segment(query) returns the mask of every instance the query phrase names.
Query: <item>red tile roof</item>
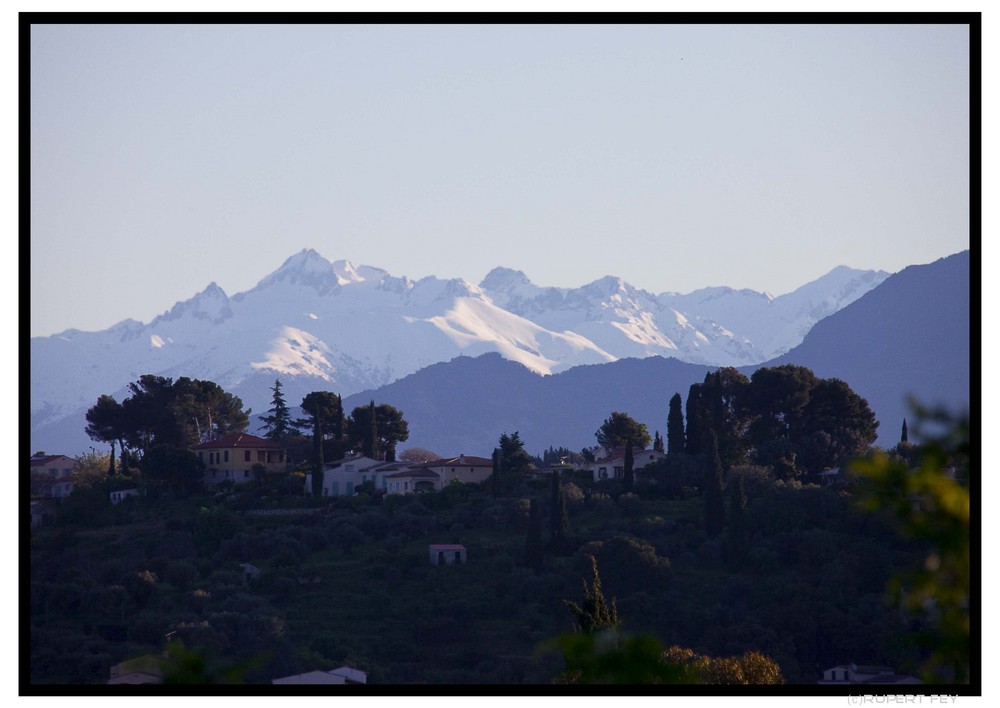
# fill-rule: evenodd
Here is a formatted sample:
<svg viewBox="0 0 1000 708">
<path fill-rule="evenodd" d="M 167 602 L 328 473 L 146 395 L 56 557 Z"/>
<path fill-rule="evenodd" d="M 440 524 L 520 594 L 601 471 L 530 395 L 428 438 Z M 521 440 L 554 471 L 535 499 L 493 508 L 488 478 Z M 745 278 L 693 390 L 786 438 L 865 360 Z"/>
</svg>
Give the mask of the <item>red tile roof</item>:
<svg viewBox="0 0 1000 708">
<path fill-rule="evenodd" d="M 239 433 L 214 440 L 197 445 L 192 448 L 196 450 L 232 448 L 251 448 L 277 450 L 283 449 L 279 443 L 252 435 L 244 433 Z"/>
<path fill-rule="evenodd" d="M 39 466 L 44 466 L 55 460 L 62 458 L 66 458 L 75 463 L 75 460 L 64 455 L 46 455 L 39 457 L 34 457 L 30 458 L 30 463 L 32 467 Z"/>
</svg>

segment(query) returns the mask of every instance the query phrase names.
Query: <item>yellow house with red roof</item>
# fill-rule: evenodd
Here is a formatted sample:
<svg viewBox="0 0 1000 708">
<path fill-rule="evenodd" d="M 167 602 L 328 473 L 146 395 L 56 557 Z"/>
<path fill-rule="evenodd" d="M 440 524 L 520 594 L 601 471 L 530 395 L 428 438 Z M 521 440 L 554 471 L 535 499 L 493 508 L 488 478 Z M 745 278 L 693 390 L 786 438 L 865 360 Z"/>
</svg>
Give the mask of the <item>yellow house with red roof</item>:
<svg viewBox="0 0 1000 708">
<path fill-rule="evenodd" d="M 205 465 L 205 482 L 207 486 L 213 486 L 229 480 L 236 484 L 242 484 L 251 481 L 253 465 L 259 464 L 263 466 L 266 472 L 284 472 L 287 466 L 287 457 L 285 451 L 279 443 L 245 433 L 239 433 L 196 445 L 191 450 Z"/>
</svg>

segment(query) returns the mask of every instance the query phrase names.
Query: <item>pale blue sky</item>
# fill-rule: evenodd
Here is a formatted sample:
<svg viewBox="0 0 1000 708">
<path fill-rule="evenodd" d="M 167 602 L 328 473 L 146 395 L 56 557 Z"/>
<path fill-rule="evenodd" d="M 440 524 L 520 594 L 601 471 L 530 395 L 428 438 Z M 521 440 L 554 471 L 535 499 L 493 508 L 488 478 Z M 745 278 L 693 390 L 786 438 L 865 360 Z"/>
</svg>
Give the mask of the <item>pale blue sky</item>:
<svg viewBox="0 0 1000 708">
<path fill-rule="evenodd" d="M 463 277 L 476 283 L 495 265 L 518 268 L 540 285 L 576 286 L 610 273 L 652 292 L 682 291 L 718 284 L 784 293 L 840 265 L 894 271 L 969 248 L 968 28 L 962 26 L 175 26 L 35 26 L 31 54 L 31 335 L 48 335 L 68 328 L 103 329 L 127 317 L 146 321 L 215 281 L 231 295 L 247 289 L 301 248 L 388 269 L 393 275 Z"/>
</svg>

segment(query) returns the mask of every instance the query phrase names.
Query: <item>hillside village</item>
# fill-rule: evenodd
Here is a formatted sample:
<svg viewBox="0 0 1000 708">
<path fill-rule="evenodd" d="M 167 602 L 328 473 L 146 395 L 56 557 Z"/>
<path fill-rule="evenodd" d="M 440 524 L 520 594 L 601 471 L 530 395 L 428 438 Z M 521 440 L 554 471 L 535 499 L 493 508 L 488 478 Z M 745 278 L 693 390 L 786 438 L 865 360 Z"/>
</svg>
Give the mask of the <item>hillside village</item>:
<svg viewBox="0 0 1000 708">
<path fill-rule="evenodd" d="M 722 368 L 664 404 L 666 436 L 615 410 L 597 428 L 594 446 L 577 452 L 555 447 L 534 458 L 517 432 L 500 434 L 495 450 L 438 454 L 414 448 L 395 450 L 409 436 L 404 411 L 373 401 L 346 414 L 336 394 L 314 391 L 303 399 L 304 418 L 294 420 L 276 381 L 262 436 L 250 433 L 241 401 L 211 382 L 142 376 L 122 403 L 103 395 L 88 413 L 88 433 L 113 451 L 76 457 L 39 453 L 31 458 L 33 679 L 41 683 L 117 683 L 226 680 L 268 684 L 349 683 L 345 670 L 370 687 L 396 683 L 497 683 L 604 682 L 567 655 L 537 653 L 547 638 L 571 635 L 592 621 L 620 632 L 623 652 L 634 635 L 651 632 L 660 648 L 648 658 L 649 676 L 710 683 L 908 682 L 923 676 L 960 680 L 953 660 L 913 645 L 903 651 L 893 637 L 934 627 L 934 618 L 884 614 L 882 600 L 891 579 L 932 551 L 898 537 L 888 519 L 863 511 L 857 502 L 873 494 L 883 466 L 918 467 L 928 443 L 910 444 L 904 420 L 899 445 L 872 458 L 871 480 L 845 473 L 852 459 L 869 456 L 877 423 L 863 400 L 842 383 L 820 379 L 803 367 L 785 366 L 747 376 Z M 607 593 L 619 610 L 599 621 L 565 612 L 579 597 L 580 578 Z M 967 460 L 960 448 L 948 448 L 946 477 L 956 490 L 967 489 Z M 913 514 L 940 513 L 929 488 L 909 490 Z M 429 662 L 416 647 L 453 652 L 449 667 Z M 71 636 L 80 654 L 73 667 L 57 659 Z M 177 674 L 188 661 L 200 661 L 200 675 Z M 263 666 L 250 661 L 261 650 L 271 657 Z M 412 600 L 423 608 L 418 618 L 405 610 Z M 831 593 L 833 577 L 847 593 Z"/>
</svg>

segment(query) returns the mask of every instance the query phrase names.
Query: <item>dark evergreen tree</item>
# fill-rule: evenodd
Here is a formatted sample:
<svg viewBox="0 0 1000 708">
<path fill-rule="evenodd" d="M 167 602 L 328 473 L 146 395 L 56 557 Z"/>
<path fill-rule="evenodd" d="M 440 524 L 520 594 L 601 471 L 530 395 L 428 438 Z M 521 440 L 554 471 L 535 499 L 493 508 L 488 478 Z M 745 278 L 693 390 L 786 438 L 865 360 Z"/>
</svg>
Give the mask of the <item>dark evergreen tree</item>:
<svg viewBox="0 0 1000 708">
<path fill-rule="evenodd" d="M 145 454 L 140 464 L 143 480 L 148 492 L 155 496 L 160 491 L 165 491 L 173 494 L 184 495 L 197 491 L 202 487 L 204 468 L 202 461 L 191 451 L 165 445 L 156 445 Z"/>
<path fill-rule="evenodd" d="M 501 452 L 500 448 L 494 448 L 492 455 L 493 470 L 490 479 L 490 489 L 493 497 L 496 498 L 500 496 L 501 492 Z"/>
<path fill-rule="evenodd" d="M 364 454 L 371 459 L 378 459 L 378 435 L 376 409 L 374 400 L 372 399 L 369 405 L 368 419 L 369 423 L 365 438 L 364 450 Z"/>
<path fill-rule="evenodd" d="M 624 412 L 614 411 L 603 423 L 595 434 L 598 444 L 606 448 L 621 447 L 630 442 L 644 450 L 651 441 L 646 425 L 636 421 Z"/>
<path fill-rule="evenodd" d="M 501 461 L 502 475 L 507 483 L 511 484 L 525 472 L 533 467 L 531 457 L 524 449 L 524 443 L 516 430 L 513 434 L 502 433 L 499 439 L 499 443 L 501 454 Z M 504 492 L 508 491 L 505 486 Z"/>
<path fill-rule="evenodd" d="M 901 438 L 900 443 L 908 443 L 908 436 L 907 423 L 905 417 L 904 417 L 902 425 Z"/>
<path fill-rule="evenodd" d="M 541 533 L 541 519 L 538 504 L 535 498 L 530 499 L 528 526 L 525 548 L 525 564 L 530 567 L 534 568 L 538 568 L 541 564 L 543 553 Z"/>
<path fill-rule="evenodd" d="M 631 492 L 634 487 L 634 455 L 631 444 L 627 442 L 625 447 L 624 466 L 624 490 L 627 492 Z"/>
<path fill-rule="evenodd" d="M 331 392 L 320 391 L 307 394 L 303 399 L 301 407 L 308 417 L 301 422 L 312 429 L 312 438 L 313 442 L 311 471 L 312 475 L 312 494 L 317 497 L 322 496 L 323 484 L 323 473 L 325 465 L 324 452 L 324 443 L 327 427 L 334 428 L 338 417 L 343 418 L 343 411 L 339 404 L 339 397 Z"/>
<path fill-rule="evenodd" d="M 747 502 L 742 475 L 737 475 L 729 484 L 730 493 L 729 506 L 729 516 L 726 529 L 727 541 L 726 553 L 728 565 L 732 571 L 738 571 L 744 567 L 749 548 L 748 526 L 745 509 Z"/>
<path fill-rule="evenodd" d="M 246 430 L 251 410 L 244 410 L 242 401 L 213 382 L 182 377 L 175 381 L 170 378 L 146 374 L 128 385 L 129 395 L 120 405 L 110 396 L 101 396 L 96 405 L 87 411 L 87 432 L 93 439 L 107 442 L 117 440 L 123 460 L 127 458 L 129 450 L 138 452 L 142 456 L 154 445 L 188 449 L 199 443 L 206 434 L 211 439 Z"/>
<path fill-rule="evenodd" d="M 654 451 L 661 453 L 665 452 L 665 448 L 663 440 L 657 430 L 654 435 L 653 448 Z"/>
<path fill-rule="evenodd" d="M 586 580 L 583 581 L 583 606 L 568 600 L 563 601 L 573 615 L 580 630 L 586 633 L 590 633 L 602 629 L 616 629 L 619 624 L 617 613 L 616 603 L 614 599 L 609 604 L 606 600 L 602 590 L 600 576 L 598 570 L 596 558 L 590 554 L 592 573 L 591 585 L 588 589 Z"/>
<path fill-rule="evenodd" d="M 712 430 L 709 434 L 709 451 L 706 456 L 704 469 L 705 479 L 702 492 L 704 508 L 704 522 L 706 534 L 711 538 L 718 536 L 725 526 L 724 473 L 722 462 L 718 450 L 718 438 Z"/>
<path fill-rule="evenodd" d="M 388 404 L 375 405 L 372 400 L 369 405 L 356 407 L 352 412 L 349 421 L 349 438 L 355 449 L 360 448 L 366 456 L 387 461 L 395 461 L 396 447 L 399 442 L 405 442 L 409 436 L 408 424 L 400 410 Z"/>
<path fill-rule="evenodd" d="M 551 476 L 550 542 L 553 547 L 560 547 L 565 540 L 568 529 L 568 516 L 564 492 L 560 472 L 554 469 Z"/>
<path fill-rule="evenodd" d="M 264 424 L 257 430 L 265 430 L 264 438 L 280 441 L 298 432 L 294 425 L 291 414 L 281 390 L 282 385 L 279 379 L 275 379 L 275 383 L 272 389 L 272 406 L 268 411 L 268 415 L 261 418 Z"/>
<path fill-rule="evenodd" d="M 685 452 L 684 427 L 684 421 L 682 411 L 682 403 L 680 393 L 676 393 L 670 398 L 667 425 L 667 454 L 678 454 Z"/>
<path fill-rule="evenodd" d="M 115 442 L 113 439 L 111 442 L 111 451 L 109 461 L 108 473 L 108 477 L 114 477 L 116 472 L 115 463 Z"/>
<path fill-rule="evenodd" d="M 746 436 L 750 418 L 746 412 L 746 396 L 750 380 L 734 368 L 728 367 L 707 374 L 700 388 L 698 400 L 699 415 L 704 435 L 709 429 L 717 434 L 720 456 L 726 468 L 747 462 L 748 449 L 746 443 Z"/>
<path fill-rule="evenodd" d="M 687 423 L 685 437 L 685 451 L 690 455 L 700 455 L 705 448 L 707 433 L 706 426 L 700 408 L 701 384 L 692 384 L 689 389 L 689 393 L 686 403 L 686 419 Z"/>
</svg>

